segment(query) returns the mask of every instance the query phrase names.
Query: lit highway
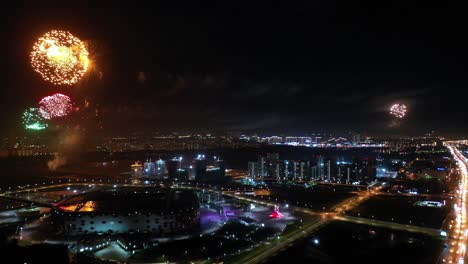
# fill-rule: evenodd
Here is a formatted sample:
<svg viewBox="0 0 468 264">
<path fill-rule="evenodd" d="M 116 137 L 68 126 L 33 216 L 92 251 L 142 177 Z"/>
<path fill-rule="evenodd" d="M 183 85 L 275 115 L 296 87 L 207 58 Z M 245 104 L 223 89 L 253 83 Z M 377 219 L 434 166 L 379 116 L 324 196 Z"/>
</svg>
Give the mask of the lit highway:
<svg viewBox="0 0 468 264">
<path fill-rule="evenodd" d="M 252 257 L 249 255 L 247 259 L 243 259 L 238 263 L 245 263 L 252 264 L 259 263 L 278 253 L 283 249 L 288 247 L 296 240 L 301 238 L 305 238 L 309 235 L 314 232 L 324 224 L 329 221 L 327 220 L 319 219 L 312 222 L 303 229 L 301 229 L 287 236 L 282 238 L 277 242 L 269 247 L 258 254 Z"/>
<path fill-rule="evenodd" d="M 347 211 L 351 210 L 364 201 L 377 194 L 377 191 L 373 190 L 369 191 L 367 191 L 357 192 L 357 197 L 352 197 L 341 202 L 332 207 L 331 210 L 332 212 L 343 213 Z"/>
<path fill-rule="evenodd" d="M 442 260 L 443 263 L 454 263 L 461 264 L 465 263 L 466 254 L 467 236 L 468 231 L 466 223 L 466 200 L 468 185 L 468 175 L 466 158 L 460 153 L 456 147 L 448 145 L 450 151 L 457 163 L 460 175 L 459 183 L 459 187 L 456 191 L 456 198 L 454 206 L 455 219 L 450 221 L 449 230 L 449 238 L 448 245 L 449 247 L 445 257 Z"/>
<path fill-rule="evenodd" d="M 440 229 L 427 228 L 418 226 L 403 224 L 372 219 L 357 217 L 350 216 L 346 215 L 336 215 L 332 218 L 335 220 L 348 222 L 352 223 L 372 226 L 390 229 L 399 230 L 415 233 L 419 233 L 431 236 L 440 237 Z"/>
</svg>

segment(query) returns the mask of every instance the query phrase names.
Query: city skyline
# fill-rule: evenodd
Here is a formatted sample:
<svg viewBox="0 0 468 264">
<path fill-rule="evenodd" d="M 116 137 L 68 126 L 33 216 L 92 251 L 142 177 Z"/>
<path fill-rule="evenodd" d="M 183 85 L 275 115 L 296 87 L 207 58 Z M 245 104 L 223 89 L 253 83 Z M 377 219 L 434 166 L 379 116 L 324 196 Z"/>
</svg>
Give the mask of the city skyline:
<svg viewBox="0 0 468 264">
<path fill-rule="evenodd" d="M 138 3 L 137 7 L 112 3 L 78 1 L 59 3 L 22 1 L 5 8 L 1 23 L 6 55 L 0 66 L 5 82 L 0 89 L 1 120 L 0 139 L 0 248 L 2 260 L 20 263 L 116 263 L 233 263 L 246 264 L 275 263 L 466 263 L 468 240 L 468 124 L 466 120 L 467 48 L 465 8 L 438 3 L 317 0 L 275 3 Z"/>
</svg>

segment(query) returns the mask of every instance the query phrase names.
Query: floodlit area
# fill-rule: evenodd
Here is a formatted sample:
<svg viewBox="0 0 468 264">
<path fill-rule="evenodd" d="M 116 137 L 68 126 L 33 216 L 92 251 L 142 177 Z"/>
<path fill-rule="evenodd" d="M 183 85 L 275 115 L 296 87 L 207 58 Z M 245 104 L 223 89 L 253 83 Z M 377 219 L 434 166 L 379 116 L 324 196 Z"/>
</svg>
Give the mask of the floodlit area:
<svg viewBox="0 0 468 264">
<path fill-rule="evenodd" d="M 116 243 L 111 243 L 110 245 L 105 248 L 99 250 L 94 253 L 94 255 L 98 258 L 103 260 L 118 261 L 126 261 L 131 255 L 131 254 Z"/>
</svg>

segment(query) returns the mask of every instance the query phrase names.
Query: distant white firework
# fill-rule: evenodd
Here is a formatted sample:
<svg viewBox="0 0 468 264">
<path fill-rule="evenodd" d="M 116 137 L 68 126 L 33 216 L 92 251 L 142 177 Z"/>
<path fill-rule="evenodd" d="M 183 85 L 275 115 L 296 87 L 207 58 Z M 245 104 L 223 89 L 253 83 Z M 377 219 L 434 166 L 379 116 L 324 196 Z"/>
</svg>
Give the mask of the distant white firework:
<svg viewBox="0 0 468 264">
<path fill-rule="evenodd" d="M 392 116 L 396 116 L 395 117 L 400 119 L 404 118 L 407 112 L 407 108 L 406 105 L 402 104 L 395 104 L 391 106 L 389 112 Z"/>
</svg>

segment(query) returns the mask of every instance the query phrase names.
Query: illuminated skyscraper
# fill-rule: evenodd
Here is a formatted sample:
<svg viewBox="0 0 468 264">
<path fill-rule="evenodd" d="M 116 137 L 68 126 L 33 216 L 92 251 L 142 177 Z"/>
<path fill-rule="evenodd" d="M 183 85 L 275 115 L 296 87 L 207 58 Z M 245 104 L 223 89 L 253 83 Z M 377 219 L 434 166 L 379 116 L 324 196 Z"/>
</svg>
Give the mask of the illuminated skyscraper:
<svg viewBox="0 0 468 264">
<path fill-rule="evenodd" d="M 301 161 L 299 164 L 299 179 L 301 180 L 305 180 L 309 178 L 310 165 L 310 161 Z"/>
<path fill-rule="evenodd" d="M 258 173 L 258 163 L 256 162 L 248 162 L 248 173 L 249 177 L 253 178 L 257 177 Z"/>
<path fill-rule="evenodd" d="M 268 176 L 268 174 L 266 166 L 265 158 L 263 156 L 259 156 L 258 160 L 257 169 L 257 176 L 262 178 L 266 176 Z"/>
<path fill-rule="evenodd" d="M 144 168 L 143 174 L 148 177 L 151 177 L 155 175 L 155 163 L 150 160 L 147 160 L 144 164 L 143 166 Z"/>
<path fill-rule="evenodd" d="M 311 171 L 310 176 L 311 174 L 310 180 L 318 180 L 319 178 L 318 173 L 319 175 L 318 170 L 318 166 L 313 166 L 311 167 Z"/>
<path fill-rule="evenodd" d="M 139 162 L 135 162 L 135 163 L 131 165 L 131 176 L 134 178 L 139 178 L 143 176 L 143 167 L 141 163 Z"/>
<path fill-rule="evenodd" d="M 194 167 L 196 175 L 195 176 L 196 181 L 201 182 L 219 183 L 225 181 L 225 168 L 224 161 L 222 160 L 217 160 L 214 166 L 207 166 L 205 161 L 207 161 L 204 159 L 198 159 L 194 160 Z"/>
<path fill-rule="evenodd" d="M 337 179 L 334 179 L 341 183 L 349 182 L 351 175 L 350 175 L 352 167 L 352 163 L 350 162 L 345 162 L 344 159 L 340 159 L 342 160 L 336 162 L 337 166 Z"/>
<path fill-rule="evenodd" d="M 367 168 L 367 176 L 368 180 L 373 181 L 376 179 L 376 159 L 375 157 L 371 157 L 368 159 Z"/>
<path fill-rule="evenodd" d="M 155 171 L 157 177 L 159 178 L 163 178 L 163 177 L 166 172 L 166 162 L 164 160 L 160 159 L 155 162 L 156 166 Z"/>
<path fill-rule="evenodd" d="M 325 166 L 324 159 L 322 156 L 319 156 L 317 160 L 318 173 L 318 177 L 320 180 L 324 180 L 325 172 L 325 168 L 324 170 Z"/>
<path fill-rule="evenodd" d="M 272 168 L 273 173 L 272 178 L 273 176 L 276 180 L 280 180 L 281 178 L 281 171 L 279 162 L 277 162 L 277 163 L 273 165 L 273 170 Z"/>
<path fill-rule="evenodd" d="M 281 178 L 285 179 L 289 179 L 289 171 L 290 173 L 289 167 L 290 165 L 288 160 L 285 160 L 283 163 L 284 168 L 283 169 L 283 177 Z"/>
</svg>

